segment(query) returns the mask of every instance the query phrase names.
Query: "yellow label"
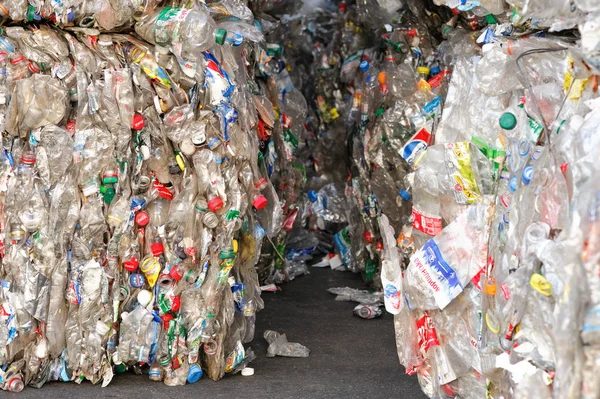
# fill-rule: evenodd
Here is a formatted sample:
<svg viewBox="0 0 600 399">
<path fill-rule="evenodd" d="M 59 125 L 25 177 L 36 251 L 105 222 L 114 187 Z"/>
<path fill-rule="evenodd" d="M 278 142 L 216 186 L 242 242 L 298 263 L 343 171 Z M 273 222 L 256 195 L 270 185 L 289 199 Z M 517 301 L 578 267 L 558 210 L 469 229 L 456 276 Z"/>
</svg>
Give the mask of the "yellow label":
<svg viewBox="0 0 600 399">
<path fill-rule="evenodd" d="M 588 79 L 575 79 L 572 85 L 568 94 L 568 98 L 571 100 L 579 100 L 581 97 L 588 81 Z"/>
<path fill-rule="evenodd" d="M 532 275 L 530 280 L 530 284 L 534 289 L 540 293 L 545 296 L 552 296 L 552 284 L 541 275 L 536 273 Z"/>
<path fill-rule="evenodd" d="M 419 91 L 423 92 L 427 91 L 431 91 L 431 87 L 429 83 L 423 79 L 422 79 L 418 82 L 418 86 Z"/>
</svg>

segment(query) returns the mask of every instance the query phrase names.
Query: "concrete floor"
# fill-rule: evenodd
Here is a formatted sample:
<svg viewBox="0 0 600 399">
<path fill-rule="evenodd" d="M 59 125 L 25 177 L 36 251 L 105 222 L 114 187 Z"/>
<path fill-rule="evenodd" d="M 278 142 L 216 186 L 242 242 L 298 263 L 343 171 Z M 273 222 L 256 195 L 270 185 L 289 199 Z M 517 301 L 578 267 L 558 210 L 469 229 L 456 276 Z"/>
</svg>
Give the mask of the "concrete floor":
<svg viewBox="0 0 600 399">
<path fill-rule="evenodd" d="M 334 301 L 335 296 L 327 292 L 327 288 L 342 286 L 361 288 L 363 284 L 359 277 L 350 273 L 333 271 L 326 269 L 310 268 L 311 273 L 282 286 L 283 291 L 276 293 L 264 293 L 265 309 L 258 314 L 255 340 L 251 345 L 258 358 L 250 365 L 256 370 L 253 377 L 229 376 L 218 382 L 214 382 L 204 377 L 196 384 L 179 387 L 168 387 L 163 384 L 150 382 L 147 377 L 128 374 L 116 376 L 108 387 L 104 388 L 85 383 L 79 386 L 75 384 L 54 382 L 47 384 L 40 390 L 28 387 L 14 398 L 133 398 L 137 399 L 198 397 L 215 398 L 359 398 L 427 398 L 421 391 L 416 378 L 405 375 L 403 368 L 399 365 L 394 340 L 393 317 L 385 313 L 380 319 L 364 320 L 351 314 L 355 303 Z M 265 358 L 267 343 L 261 336 L 266 328 L 287 334 L 289 341 L 306 345 L 311 351 L 309 358 Z"/>
</svg>

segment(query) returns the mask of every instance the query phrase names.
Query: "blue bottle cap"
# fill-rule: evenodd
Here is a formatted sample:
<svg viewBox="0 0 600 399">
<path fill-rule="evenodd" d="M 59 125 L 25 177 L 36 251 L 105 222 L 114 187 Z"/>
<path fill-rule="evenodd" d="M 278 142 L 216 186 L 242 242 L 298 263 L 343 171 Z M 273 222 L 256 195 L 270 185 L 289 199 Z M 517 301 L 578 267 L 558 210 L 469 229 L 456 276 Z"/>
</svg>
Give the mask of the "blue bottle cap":
<svg viewBox="0 0 600 399">
<path fill-rule="evenodd" d="M 430 69 L 430 73 L 433 77 L 441 72 L 441 68 L 440 70 L 439 66 L 434 66 Z"/>
<path fill-rule="evenodd" d="M 318 198 L 316 191 L 312 190 L 311 189 L 308 193 L 308 197 L 311 202 L 316 202 Z"/>
<path fill-rule="evenodd" d="M 530 183 L 533 172 L 533 168 L 530 164 L 523 169 L 522 176 L 522 180 L 525 185 L 527 185 Z"/>
<path fill-rule="evenodd" d="M 191 384 L 196 382 L 201 378 L 203 374 L 202 370 L 199 365 L 195 364 L 194 364 L 190 366 L 189 371 L 187 378 L 187 382 Z"/>
<path fill-rule="evenodd" d="M 364 73 L 368 71 L 370 66 L 368 62 L 366 61 L 362 61 L 359 66 L 360 70 Z"/>
<path fill-rule="evenodd" d="M 135 273 L 130 276 L 129 281 L 130 285 L 134 288 L 139 288 L 143 286 L 145 282 L 145 280 L 144 276 L 138 273 Z"/>
<path fill-rule="evenodd" d="M 411 195 L 407 191 L 403 189 L 404 190 L 400 190 L 399 194 L 402 199 L 406 201 L 409 201 L 411 199 Z"/>
<path fill-rule="evenodd" d="M 517 190 L 518 182 L 516 177 L 512 177 L 509 182 L 509 189 L 511 193 L 516 191 Z"/>
</svg>

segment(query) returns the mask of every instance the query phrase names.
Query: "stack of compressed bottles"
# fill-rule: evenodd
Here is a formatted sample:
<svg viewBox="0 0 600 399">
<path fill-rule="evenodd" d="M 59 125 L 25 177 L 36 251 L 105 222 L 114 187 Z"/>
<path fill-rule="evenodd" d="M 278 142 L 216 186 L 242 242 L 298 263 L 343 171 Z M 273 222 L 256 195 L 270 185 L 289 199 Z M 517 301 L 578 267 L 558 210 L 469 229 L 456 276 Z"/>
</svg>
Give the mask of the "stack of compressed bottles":
<svg viewBox="0 0 600 399">
<path fill-rule="evenodd" d="M 275 283 L 293 280 L 295 276 L 303 274 L 306 270 L 297 270 L 285 258 L 286 246 L 290 233 L 298 218 L 300 200 L 305 184 L 305 169 L 298 157 L 305 146 L 307 105 L 303 95 L 297 88 L 296 69 L 291 63 L 288 55 L 285 36 L 282 32 L 288 25 L 277 24 L 268 32 L 266 50 L 259 63 L 259 69 L 263 74 L 272 77 L 272 84 L 266 86 L 265 89 L 273 109 L 272 123 L 261 123 L 261 147 L 265 162 L 267 174 L 277 193 L 280 202 L 281 216 L 276 230 L 267 231 L 258 268 L 260 282 Z M 290 1 L 291 2 L 272 2 L 265 7 L 264 11 L 277 16 L 295 12 L 302 3 Z"/>
<path fill-rule="evenodd" d="M 596 160 L 600 154 L 597 131 L 600 119 L 598 84 L 600 37 L 600 4 L 594 1 L 438 1 L 434 2 L 361 0 L 345 2 L 339 13 L 381 38 L 370 53 L 368 47 L 357 50 L 346 88 L 347 107 L 336 108 L 345 121 L 352 162 L 352 179 L 349 188 L 363 220 L 349 222 L 353 239 L 370 245 L 368 257 L 379 264 L 386 310 L 394 314 L 399 359 L 409 374 L 416 374 L 424 392 L 431 398 L 596 398 L 600 396 L 600 297 L 599 168 Z"/>
<path fill-rule="evenodd" d="M 353 260 L 350 244 L 359 242 L 351 239 L 351 232 L 347 222 L 353 217 L 361 218 L 356 208 L 349 206 L 345 187 L 349 174 L 349 152 L 347 148 L 347 122 L 341 117 L 347 105 L 344 96 L 347 92 L 347 86 L 351 81 L 352 71 L 360 62 L 360 55 L 356 55 L 370 40 L 371 36 L 367 30 L 360 29 L 345 16 L 346 4 L 327 1 L 308 1 L 295 15 L 282 17 L 284 22 L 272 36 L 284 38 L 283 44 L 291 69 L 290 74 L 297 87 L 306 97 L 311 99 L 306 122 L 307 132 L 298 149 L 297 160 L 305 172 L 306 184 L 303 197 L 298 206 L 298 214 L 284 252 L 287 264 L 297 271 L 306 266 L 306 262 L 317 257 L 318 253 L 336 257 L 331 260 L 330 266 L 337 269 L 364 270 L 364 262 Z M 362 249 L 358 248 L 358 255 L 362 257 Z"/>
<path fill-rule="evenodd" d="M 302 98 L 296 93 L 281 97 L 279 60 L 270 56 L 262 35 L 277 22 L 260 10 L 276 2 L 256 1 L 250 4 L 257 18 L 244 2 L 229 0 L 186 2 L 173 1 L 69 2 L 9 0 L 1 3 L 0 14 L 11 22 L 0 33 L 0 97 L 3 152 L 0 156 L 0 184 L 2 251 L 0 305 L 0 387 L 9 392 L 55 380 L 109 384 L 114 373 L 132 369 L 171 386 L 195 382 L 205 373 L 214 381 L 244 368 L 254 355 L 243 347 L 254 335 L 255 312 L 263 307 L 256 269 L 264 236 L 273 237 L 280 230 L 284 214 L 268 170 L 275 153 L 260 146 L 282 145 L 287 114 L 302 121 Z"/>
</svg>

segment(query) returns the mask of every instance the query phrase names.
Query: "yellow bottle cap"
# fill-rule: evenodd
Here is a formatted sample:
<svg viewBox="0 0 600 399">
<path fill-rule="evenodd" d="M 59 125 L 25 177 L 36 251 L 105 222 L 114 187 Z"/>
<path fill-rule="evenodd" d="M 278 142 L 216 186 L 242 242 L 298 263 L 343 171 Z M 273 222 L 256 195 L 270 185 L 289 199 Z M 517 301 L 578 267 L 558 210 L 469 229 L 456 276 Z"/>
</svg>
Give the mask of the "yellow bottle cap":
<svg viewBox="0 0 600 399">
<path fill-rule="evenodd" d="M 427 75 L 429 75 L 430 71 L 429 67 L 421 66 L 417 68 L 417 72 L 420 74 Z"/>
<path fill-rule="evenodd" d="M 235 239 L 233 239 L 232 242 L 232 248 L 234 253 L 237 253 L 238 251 L 238 241 Z"/>
</svg>

